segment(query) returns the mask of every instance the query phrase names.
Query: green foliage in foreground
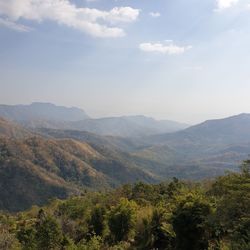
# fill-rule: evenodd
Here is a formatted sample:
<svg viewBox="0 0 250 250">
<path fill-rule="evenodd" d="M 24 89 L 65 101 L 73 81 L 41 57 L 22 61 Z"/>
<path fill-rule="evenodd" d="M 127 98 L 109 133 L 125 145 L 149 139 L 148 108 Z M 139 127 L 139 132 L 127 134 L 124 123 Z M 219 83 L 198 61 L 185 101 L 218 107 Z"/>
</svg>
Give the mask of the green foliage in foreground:
<svg viewBox="0 0 250 250">
<path fill-rule="evenodd" d="M 242 164 L 240 173 L 230 173 L 213 181 L 205 181 L 201 183 L 181 182 L 176 179 L 169 183 L 154 185 L 139 183 L 132 185 L 126 185 L 114 191 L 107 193 L 100 193 L 90 192 L 78 197 L 73 197 L 63 201 L 55 200 L 43 208 L 33 207 L 28 211 L 12 215 L 4 213 L 0 214 L 0 249 L 7 250 L 48 250 L 52 249 L 69 250 L 131 250 L 135 249 L 148 250 L 152 249 L 171 250 L 250 250 L 250 160 Z"/>
</svg>

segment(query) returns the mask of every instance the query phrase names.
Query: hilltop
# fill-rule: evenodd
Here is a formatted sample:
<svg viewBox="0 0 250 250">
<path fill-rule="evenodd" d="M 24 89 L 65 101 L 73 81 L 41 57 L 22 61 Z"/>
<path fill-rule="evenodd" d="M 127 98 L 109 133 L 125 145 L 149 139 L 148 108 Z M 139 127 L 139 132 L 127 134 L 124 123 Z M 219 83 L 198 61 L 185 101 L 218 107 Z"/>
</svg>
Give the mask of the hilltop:
<svg viewBox="0 0 250 250">
<path fill-rule="evenodd" d="M 54 121 L 60 122 L 69 121 L 76 121 L 86 119 L 90 117 L 81 109 L 73 107 L 69 108 L 67 107 L 59 106 L 49 103 L 35 102 L 29 105 L 0 105 L 0 117 L 2 117 L 13 121 L 24 122 L 30 121 L 29 122 Z"/>
</svg>

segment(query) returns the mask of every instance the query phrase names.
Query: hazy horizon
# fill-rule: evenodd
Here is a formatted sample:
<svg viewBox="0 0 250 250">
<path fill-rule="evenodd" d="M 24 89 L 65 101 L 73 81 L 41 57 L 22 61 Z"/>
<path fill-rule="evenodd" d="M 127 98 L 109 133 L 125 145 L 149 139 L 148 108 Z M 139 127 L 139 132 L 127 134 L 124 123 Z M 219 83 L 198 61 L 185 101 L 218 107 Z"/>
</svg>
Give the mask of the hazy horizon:
<svg viewBox="0 0 250 250">
<path fill-rule="evenodd" d="M 17 0 L 8 1 L 0 0 L 0 101 L 5 104 L 28 104 L 34 102 L 48 102 L 66 106 L 74 106 L 84 109 L 91 117 L 100 117 L 130 115 L 144 115 L 159 119 L 165 119 L 194 124 L 210 119 L 221 118 L 243 113 L 250 113 L 249 97 L 250 89 L 250 75 L 248 65 L 250 65 L 250 24 L 250 0 L 179 0 L 136 1 L 128 0 L 119 1 L 97 0 L 48 0 L 44 1 L 28 0 L 21 2 Z"/>
<path fill-rule="evenodd" d="M 91 119 L 110 118 L 120 117 L 133 116 L 144 116 L 150 118 L 152 118 L 159 121 L 162 120 L 166 120 L 178 122 L 192 126 L 192 125 L 196 125 L 200 123 L 204 122 L 208 120 L 222 119 L 226 118 L 243 114 L 244 112 L 226 115 L 227 116 L 222 116 L 218 115 L 216 116 L 211 115 L 211 118 L 206 119 L 197 121 L 196 123 L 189 123 L 185 121 L 166 118 L 162 117 L 164 118 L 154 116 L 154 114 L 150 115 L 137 113 L 130 113 L 124 114 L 120 113 L 116 114 L 112 114 L 108 115 L 109 114 L 104 114 L 99 116 L 97 115 L 93 115 L 87 111 L 87 110 L 82 107 L 61 104 L 49 102 L 37 101 L 33 101 L 35 102 L 27 103 L 18 103 L 12 104 L 0 103 L 0 105 L 8 105 L 12 106 L 25 105 L 30 105 L 35 103 L 44 104 L 50 104 L 58 106 L 60 106 L 68 108 L 78 108 L 83 110 Z"/>
</svg>

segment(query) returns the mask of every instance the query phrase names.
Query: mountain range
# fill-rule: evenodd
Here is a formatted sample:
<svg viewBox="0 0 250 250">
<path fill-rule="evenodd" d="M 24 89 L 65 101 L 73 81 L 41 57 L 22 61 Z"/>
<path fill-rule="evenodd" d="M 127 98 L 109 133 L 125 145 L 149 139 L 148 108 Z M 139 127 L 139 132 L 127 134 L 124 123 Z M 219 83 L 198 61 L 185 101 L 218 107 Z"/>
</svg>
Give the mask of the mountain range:
<svg viewBox="0 0 250 250">
<path fill-rule="evenodd" d="M 142 116 L 95 119 L 89 118 L 84 111 L 80 111 L 76 108 L 70 109 L 49 104 L 32 104 L 32 111 L 30 115 L 26 108 L 24 116 L 23 106 L 14 109 L 16 114 L 5 108 L 4 118 L 0 118 L 0 209 L 12 211 L 17 211 L 25 209 L 35 204 L 42 205 L 52 198 L 65 198 L 73 194 L 81 194 L 85 189 L 106 190 L 127 183 L 140 181 L 152 183 L 176 177 L 183 179 L 200 179 L 209 178 L 223 174 L 226 170 L 236 171 L 241 161 L 249 158 L 250 146 L 250 114 L 242 114 L 227 118 L 207 121 L 203 123 L 170 133 L 157 133 L 161 131 L 170 130 L 170 124 L 177 130 L 176 122 L 158 121 Z M 46 116 L 45 107 L 51 107 L 52 111 Z M 55 111 L 54 119 L 49 119 Z M 87 123 L 90 129 L 84 129 Z M 43 110 L 41 117 L 38 110 Z M 35 110 L 39 105 L 44 107 Z M 54 126 L 46 126 L 51 123 Z M 72 120 L 80 118 L 82 120 Z"/>
<path fill-rule="evenodd" d="M 222 119 L 210 120 L 205 122 L 174 133 L 163 134 L 151 136 L 144 139 L 144 143 L 151 143 L 150 146 L 136 152 L 134 154 L 145 159 L 153 159 L 157 162 L 169 165 L 188 166 L 199 166 L 209 170 L 216 169 L 219 171 L 232 170 L 236 170 L 241 161 L 249 157 L 250 149 L 250 114 L 242 114 Z"/>
<path fill-rule="evenodd" d="M 41 128 L 77 130 L 80 131 L 86 131 L 102 135 L 107 135 L 125 137 L 138 137 L 178 131 L 188 127 L 187 124 L 180 123 L 173 121 L 164 120 L 160 121 L 144 116 L 133 116 L 111 117 L 95 119 L 91 118 L 82 110 L 78 108 L 67 108 L 48 103 L 33 103 L 30 105 L 16 105 L 12 106 L 4 105 L 0 105 L 0 117 L 2 117 L 17 122 L 25 127 L 34 129 Z"/>
</svg>

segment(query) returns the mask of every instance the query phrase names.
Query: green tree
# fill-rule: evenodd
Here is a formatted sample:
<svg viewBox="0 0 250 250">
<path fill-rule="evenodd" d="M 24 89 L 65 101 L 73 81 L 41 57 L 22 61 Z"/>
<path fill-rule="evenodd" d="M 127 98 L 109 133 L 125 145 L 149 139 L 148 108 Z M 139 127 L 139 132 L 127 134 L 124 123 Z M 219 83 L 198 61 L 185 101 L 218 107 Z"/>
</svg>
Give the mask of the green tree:
<svg viewBox="0 0 250 250">
<path fill-rule="evenodd" d="M 232 241 L 231 245 L 233 250 L 235 249 L 239 250 L 243 250 L 250 249 L 250 217 L 246 218 L 241 220 L 241 221 L 235 229 L 232 236 Z"/>
<path fill-rule="evenodd" d="M 173 217 L 173 228 L 176 234 L 176 248 L 180 250 L 204 250 L 208 249 L 209 243 L 209 233 L 210 229 L 208 227 L 207 223 L 207 218 L 211 215 L 212 211 L 210 204 L 205 200 L 195 195 L 190 195 L 179 204 L 174 212 Z"/>
<path fill-rule="evenodd" d="M 22 226 L 21 226 L 17 232 L 17 238 L 21 244 L 22 245 L 22 249 L 27 250 L 31 250 L 36 249 L 35 231 L 33 227 L 32 226 L 28 227 L 24 225 Z"/>
<path fill-rule="evenodd" d="M 250 249 L 249 245 L 250 231 L 249 229 L 250 225 L 250 176 L 249 172 L 250 160 L 243 162 L 240 168 L 242 172 L 238 173 L 231 173 L 225 176 L 220 177 L 216 180 L 209 193 L 217 198 L 217 207 L 216 216 L 217 224 L 221 225 L 222 231 L 221 229 L 220 239 L 223 241 L 229 241 L 233 249 L 241 250 Z"/>
<path fill-rule="evenodd" d="M 102 206 L 98 205 L 93 208 L 93 209 L 89 223 L 89 225 L 91 233 L 93 233 L 98 236 L 102 236 L 106 228 L 106 217 L 105 219 L 106 213 L 106 209 Z"/>
<path fill-rule="evenodd" d="M 41 211 L 39 214 L 39 219 L 36 226 L 36 234 L 37 248 L 43 250 L 59 249 L 61 244 L 62 238 L 62 233 L 60 228 L 57 222 L 54 218 L 44 215 Z"/>
<path fill-rule="evenodd" d="M 137 235 L 138 244 L 138 248 L 143 250 L 150 249 L 166 250 L 170 250 L 174 249 L 175 234 L 173 230 L 172 226 L 169 222 L 169 217 L 165 210 L 162 208 L 158 208 L 154 210 L 154 211 L 151 219 L 144 219 L 143 222 L 143 229 L 141 233 L 140 231 L 138 237 Z"/>
<path fill-rule="evenodd" d="M 83 241 L 79 243 L 77 250 L 101 250 L 102 248 L 102 238 L 99 236 L 94 236 L 88 241 L 84 241 L 83 239 Z"/>
<path fill-rule="evenodd" d="M 133 201 L 129 201 L 125 198 L 121 199 L 119 204 L 111 209 L 108 220 L 108 223 L 111 234 L 111 238 L 112 238 L 114 242 L 119 242 L 125 240 L 125 241 L 129 239 L 129 238 L 134 232 L 136 220 L 136 210 L 137 206 L 135 202 Z"/>
</svg>

